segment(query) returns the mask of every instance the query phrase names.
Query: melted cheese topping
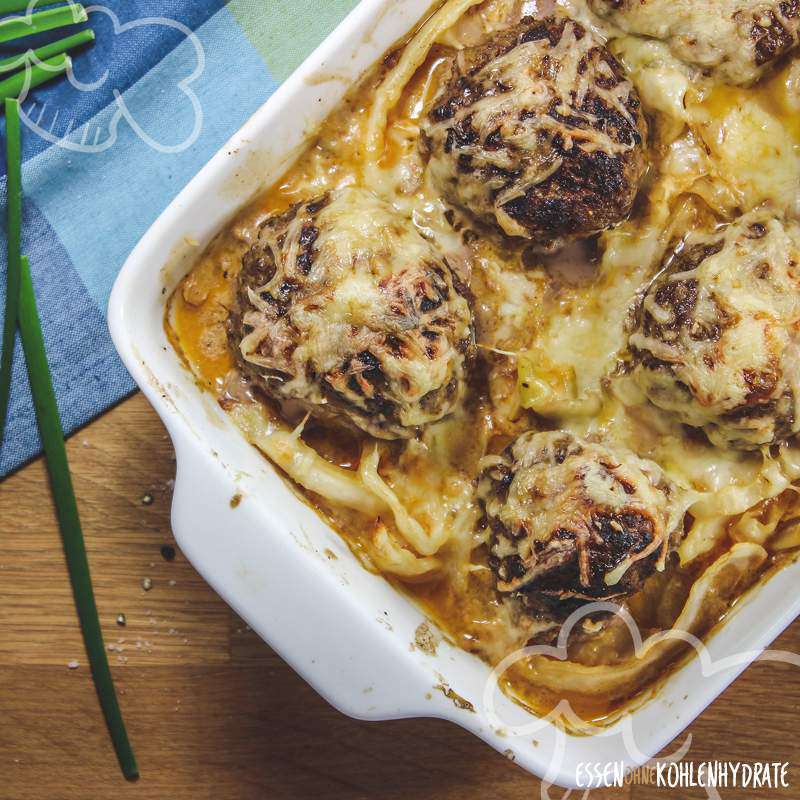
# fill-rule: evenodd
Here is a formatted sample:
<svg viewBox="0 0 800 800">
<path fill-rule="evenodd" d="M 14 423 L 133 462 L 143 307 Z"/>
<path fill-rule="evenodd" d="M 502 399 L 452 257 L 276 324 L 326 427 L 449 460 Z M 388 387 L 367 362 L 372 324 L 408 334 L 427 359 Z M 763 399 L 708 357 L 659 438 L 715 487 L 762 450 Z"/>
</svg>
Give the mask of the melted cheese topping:
<svg viewBox="0 0 800 800">
<path fill-rule="evenodd" d="M 796 46 L 800 27 L 800 8 L 796 3 L 785 0 L 770 0 L 766 2 L 748 2 L 744 0 L 590 0 L 591 7 L 628 32 L 667 41 L 677 57 L 731 84 L 750 85 L 763 74 L 767 65 Z"/>
<path fill-rule="evenodd" d="M 767 201 L 787 221 L 797 217 L 800 158 L 798 68 L 790 62 L 749 90 L 694 75 L 673 45 L 622 33 L 592 12 L 585 0 L 557 0 L 557 4 L 589 28 L 626 65 L 651 122 L 650 172 L 629 220 L 598 237 L 554 256 L 542 256 L 493 238 L 474 236 L 441 197 L 418 149 L 420 125 L 443 79 L 443 64 L 490 31 L 519 22 L 521 5 L 513 0 L 493 0 L 477 5 L 463 0 L 448 27 L 401 45 L 410 48 L 401 81 L 385 64 L 375 68 L 334 112 L 284 179 L 255 201 L 208 249 L 171 299 L 167 321 L 169 333 L 198 379 L 230 407 L 245 435 L 299 485 L 369 568 L 382 572 L 422 604 L 459 645 L 496 665 L 541 629 L 498 598 L 488 560 L 490 531 L 482 525 L 474 486 L 482 459 L 495 456 L 523 432 L 563 430 L 582 440 L 601 441 L 654 465 L 683 498 L 672 509 L 686 524 L 678 562 L 668 561 L 626 605 L 645 634 L 675 625 L 700 636 L 709 631 L 743 591 L 800 543 L 800 510 L 792 484 L 800 478 L 800 454 L 790 445 L 755 454 L 716 446 L 651 404 L 629 371 L 628 343 L 639 307 L 672 244 L 691 229 L 712 230 Z M 415 227 L 420 237 L 399 239 L 414 253 L 433 247 L 471 289 L 481 367 L 474 371 L 465 403 L 403 446 L 390 446 L 313 421 L 294 431 L 275 410 L 254 403 L 239 384 L 226 334 L 227 311 L 236 293 L 236 277 L 265 220 L 293 205 L 349 185 L 365 186 L 391 204 L 398 219 Z M 634 659 L 629 640 L 612 623 L 570 642 L 569 662 L 518 664 L 503 677 L 508 692 L 542 714 L 566 697 L 584 720 L 606 721 L 682 656 L 678 648 L 654 647 L 646 658 Z M 358 279 L 358 270 L 330 298 L 335 315 L 370 315 L 375 283 Z M 342 255 L 342 231 L 355 238 L 366 221 L 354 218 L 331 230 L 325 251 Z M 567 40 L 562 57 L 573 66 L 581 44 Z M 481 109 L 487 120 L 501 108 L 494 98 Z M 776 285 L 775 304 L 797 302 Z M 579 146 L 611 146 L 594 134 Z M 364 162 L 365 143 L 378 141 L 372 158 Z M 718 277 L 728 292 L 736 269 Z M 532 82 L 514 90 L 536 93 Z M 600 480 L 592 489 L 607 495 Z M 542 3 L 525 3 L 527 13 Z"/>
<path fill-rule="evenodd" d="M 767 210 L 755 210 L 718 233 L 689 235 L 676 258 L 680 265 L 655 283 L 643 301 L 643 326 L 631 338 L 631 345 L 646 356 L 637 368 L 637 378 L 654 404 L 676 413 L 685 424 L 704 428 L 713 443 L 756 448 L 795 433 L 800 425 L 797 372 L 798 344 L 795 331 L 800 327 L 800 225 L 782 223 Z"/>
</svg>

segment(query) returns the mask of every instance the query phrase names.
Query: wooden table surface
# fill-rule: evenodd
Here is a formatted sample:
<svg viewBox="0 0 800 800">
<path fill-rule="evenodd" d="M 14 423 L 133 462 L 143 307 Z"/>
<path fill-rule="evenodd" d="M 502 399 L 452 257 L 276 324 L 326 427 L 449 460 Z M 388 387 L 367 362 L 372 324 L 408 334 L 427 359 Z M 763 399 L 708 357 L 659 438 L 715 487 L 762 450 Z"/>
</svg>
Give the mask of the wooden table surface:
<svg viewBox="0 0 800 800">
<path fill-rule="evenodd" d="M 271 800 L 279 798 L 515 799 L 540 797 L 539 782 L 468 734 L 447 723 L 433 720 L 363 723 L 350 720 L 329 707 L 238 619 L 193 570 L 179 551 L 171 562 L 161 555 L 163 545 L 174 545 L 169 518 L 174 458 L 170 442 L 157 417 L 140 395 L 135 395 L 71 438 L 69 448 L 104 632 L 124 714 L 141 769 L 140 781 L 127 784 L 120 776 L 100 714 L 78 628 L 43 464 L 39 459 L 0 485 L 0 800 L 102 800 L 119 797 L 161 800 Z M 752 667 L 691 728 L 692 744 L 687 760 L 791 761 L 792 788 L 783 791 L 721 790 L 722 798 L 800 798 L 800 744 L 797 721 L 800 704 L 800 671 L 788 666 L 761 663 Z M 640 785 L 591 793 L 598 800 L 706 797 L 703 790 L 671 790 Z M 787 630 L 776 646 L 800 653 L 800 623 Z M 141 587 L 145 576 L 153 580 L 150 592 Z M 117 625 L 117 615 L 125 614 L 126 626 Z"/>
</svg>

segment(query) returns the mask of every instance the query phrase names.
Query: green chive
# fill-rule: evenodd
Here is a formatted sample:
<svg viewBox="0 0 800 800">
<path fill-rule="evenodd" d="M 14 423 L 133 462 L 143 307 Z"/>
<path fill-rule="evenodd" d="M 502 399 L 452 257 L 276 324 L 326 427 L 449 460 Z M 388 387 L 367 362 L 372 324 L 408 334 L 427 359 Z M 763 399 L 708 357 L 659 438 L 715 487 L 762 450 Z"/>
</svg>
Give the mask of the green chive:
<svg viewBox="0 0 800 800">
<path fill-rule="evenodd" d="M 45 60 L 38 64 L 28 64 L 24 70 L 0 81 L 0 100 L 19 97 L 23 89 L 27 86 L 29 91 L 62 75 L 71 67 L 72 61 L 69 55 L 61 54 Z"/>
<path fill-rule="evenodd" d="M 27 11 L 31 4 L 31 0 L 0 0 L 0 15 L 8 14 L 20 11 Z M 41 0 L 41 3 L 34 0 L 34 4 L 37 8 L 40 6 L 52 6 L 64 1 L 62 0 Z"/>
<path fill-rule="evenodd" d="M 81 5 L 73 5 L 54 8 L 27 15 L 0 20 L 0 43 L 4 43 L 35 34 L 87 21 L 88 17 L 85 8 Z"/>
<path fill-rule="evenodd" d="M 49 476 L 77 611 L 96 689 L 121 769 L 126 779 L 136 779 L 139 773 L 122 718 L 108 663 L 95 601 L 76 500 L 70 474 L 63 434 L 49 367 L 27 258 L 21 257 L 19 235 L 11 236 L 20 230 L 21 208 L 21 160 L 19 104 L 17 100 L 6 100 L 7 138 L 7 169 L 9 176 L 9 196 L 8 219 L 10 262 L 19 263 L 19 303 L 17 316 L 37 421 L 44 448 Z"/>
<path fill-rule="evenodd" d="M 0 73 L 13 72 L 28 65 L 32 60 L 32 56 L 41 62 L 94 41 L 95 35 L 93 29 L 86 29 L 76 34 L 63 38 L 41 47 L 0 60 Z"/>
<path fill-rule="evenodd" d="M 8 218 L 7 231 L 8 250 L 5 311 L 0 362 L 0 446 L 2 444 L 10 392 L 11 375 L 20 285 L 21 222 L 22 210 L 21 177 L 21 149 L 19 103 L 15 99 L 5 103 L 7 113 L 6 117 Z"/>
<path fill-rule="evenodd" d="M 22 256 L 20 300 L 18 319 L 37 420 L 43 444 L 77 611 L 96 689 L 122 772 L 129 781 L 138 777 L 138 769 L 123 721 L 108 663 L 95 601 L 76 500 L 70 474 L 63 434 L 54 392 L 27 258 Z"/>
</svg>

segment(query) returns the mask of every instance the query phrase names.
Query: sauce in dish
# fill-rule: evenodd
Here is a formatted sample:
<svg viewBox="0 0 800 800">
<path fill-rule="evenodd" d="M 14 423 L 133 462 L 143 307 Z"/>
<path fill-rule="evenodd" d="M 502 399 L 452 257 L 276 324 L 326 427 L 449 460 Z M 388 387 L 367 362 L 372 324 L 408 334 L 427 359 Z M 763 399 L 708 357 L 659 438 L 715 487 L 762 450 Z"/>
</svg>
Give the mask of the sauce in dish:
<svg viewBox="0 0 800 800">
<path fill-rule="evenodd" d="M 673 14 L 664 0 L 447 0 L 367 73 L 312 138 L 294 166 L 219 233 L 171 297 L 165 322 L 171 340 L 201 385 L 215 396 L 250 442 L 268 457 L 345 539 L 361 561 L 415 599 L 455 643 L 494 665 L 527 644 L 554 644 L 569 619 L 566 660 L 532 654 L 503 672 L 503 689 L 540 715 L 569 699 L 574 730 L 595 731 L 644 697 L 692 650 L 678 638 L 657 635 L 670 629 L 706 637 L 749 588 L 792 559 L 800 546 L 800 449 L 800 225 L 800 5 L 783 2 L 696 2 Z M 637 653 L 627 624 L 633 620 L 646 642 Z M 725 11 L 711 30 L 709 6 Z"/>
</svg>

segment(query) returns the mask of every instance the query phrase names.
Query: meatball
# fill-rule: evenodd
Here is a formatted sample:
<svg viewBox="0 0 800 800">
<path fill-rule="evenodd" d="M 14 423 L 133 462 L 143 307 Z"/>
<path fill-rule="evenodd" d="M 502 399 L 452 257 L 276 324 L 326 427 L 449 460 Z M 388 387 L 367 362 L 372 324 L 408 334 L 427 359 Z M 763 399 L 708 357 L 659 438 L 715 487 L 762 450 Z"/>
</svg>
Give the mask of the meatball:
<svg viewBox="0 0 800 800">
<path fill-rule="evenodd" d="M 777 60 L 797 46 L 800 33 L 800 0 L 768 0 L 764 2 L 736 0 L 589 0 L 593 9 L 627 32 L 660 39 L 667 42 L 677 57 L 700 68 L 725 83 L 746 86 L 755 82 Z"/>
<path fill-rule="evenodd" d="M 800 395 L 800 351 L 797 344 L 800 321 L 800 225 L 783 221 L 766 209 L 749 213 L 727 227 L 711 233 L 690 232 L 677 250 L 668 257 L 665 268 L 644 297 L 638 326 L 630 338 L 631 349 L 638 361 L 634 377 L 651 401 L 687 425 L 703 429 L 714 445 L 748 450 L 776 443 L 800 430 L 797 406 Z"/>
<path fill-rule="evenodd" d="M 465 289 L 444 258 L 395 209 L 366 190 L 347 187 L 306 203 L 297 204 L 281 215 L 269 218 L 260 229 L 256 243 L 243 259 L 236 300 L 229 318 L 229 336 L 243 367 L 259 387 L 274 399 L 298 401 L 309 412 L 354 426 L 382 439 L 412 438 L 421 426 L 440 420 L 452 411 L 464 393 L 467 370 L 475 348 L 470 306 Z"/>
<path fill-rule="evenodd" d="M 595 234 L 622 221 L 629 213 L 646 167 L 645 148 L 646 124 L 635 89 L 614 57 L 580 24 L 560 14 L 540 20 L 526 18 L 516 26 L 496 33 L 453 59 L 450 76 L 422 125 L 421 147 L 429 154 L 430 177 L 447 201 L 508 236 L 526 238 L 542 249 L 554 249 L 566 240 Z"/>
<path fill-rule="evenodd" d="M 633 593 L 656 568 L 663 565 L 670 548 L 677 541 L 677 526 L 670 517 L 670 502 L 674 489 L 654 463 L 640 459 L 629 451 L 579 439 L 563 431 L 524 433 L 499 456 L 486 458 L 478 483 L 478 496 L 493 535 L 490 563 L 495 573 L 498 592 L 520 598 L 528 608 L 541 608 L 547 601 L 590 600 L 623 596 Z"/>
</svg>

